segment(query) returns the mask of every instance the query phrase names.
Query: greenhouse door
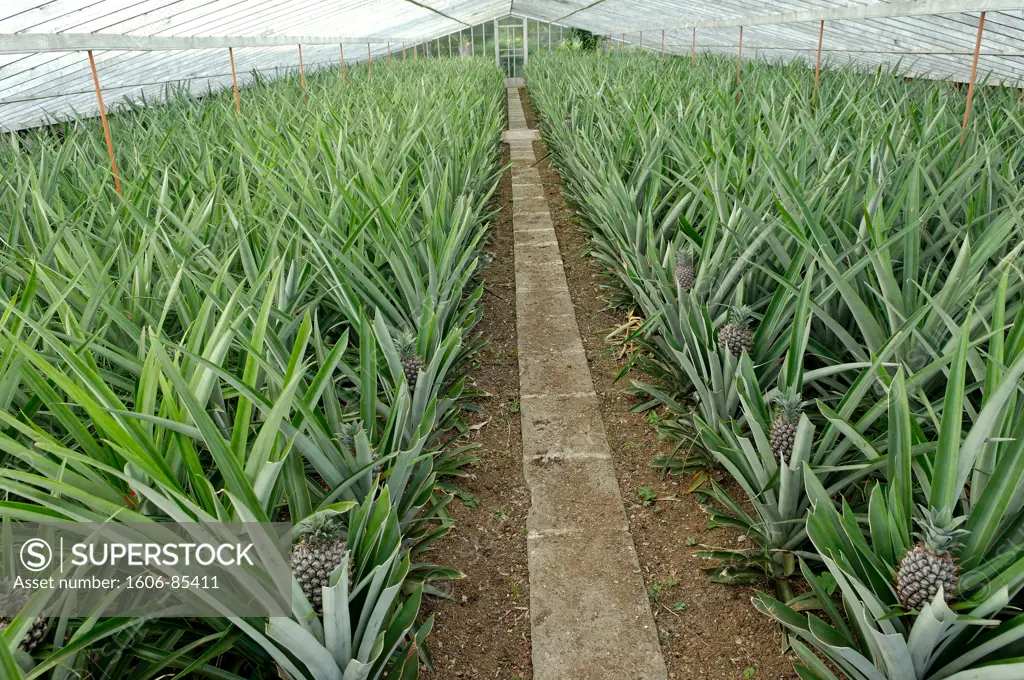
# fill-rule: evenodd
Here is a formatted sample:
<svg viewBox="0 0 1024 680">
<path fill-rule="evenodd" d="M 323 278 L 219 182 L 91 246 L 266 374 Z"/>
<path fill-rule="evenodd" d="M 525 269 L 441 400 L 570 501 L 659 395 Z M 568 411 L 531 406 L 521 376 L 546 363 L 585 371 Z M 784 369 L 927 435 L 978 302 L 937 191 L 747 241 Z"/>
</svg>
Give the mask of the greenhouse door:
<svg viewBox="0 0 1024 680">
<path fill-rule="evenodd" d="M 495 21 L 496 47 L 496 57 L 498 66 L 508 78 L 518 78 L 523 77 L 523 68 L 526 61 L 525 38 L 525 19 L 514 17 L 508 17 Z"/>
</svg>

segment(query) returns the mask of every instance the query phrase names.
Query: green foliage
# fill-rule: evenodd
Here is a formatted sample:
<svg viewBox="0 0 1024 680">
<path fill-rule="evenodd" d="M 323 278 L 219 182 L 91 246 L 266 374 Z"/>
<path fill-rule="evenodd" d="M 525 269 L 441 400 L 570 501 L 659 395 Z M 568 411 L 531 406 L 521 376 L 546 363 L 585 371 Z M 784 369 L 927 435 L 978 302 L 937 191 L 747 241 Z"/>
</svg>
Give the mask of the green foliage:
<svg viewBox="0 0 1024 680">
<path fill-rule="evenodd" d="M 652 506 L 657 497 L 657 493 L 650 487 L 643 486 L 637 488 L 637 495 L 644 507 L 648 507 Z"/>
<path fill-rule="evenodd" d="M 750 585 L 772 576 L 778 598 L 760 594 L 755 604 L 790 630 L 802 678 L 836 678 L 807 645 L 812 646 L 851 679 L 1018 677 L 1024 667 L 1017 607 L 1024 582 L 1024 454 L 1019 450 L 1024 437 L 1024 274 L 1019 265 L 1024 247 L 1024 114 L 1017 91 L 983 87 L 963 136 L 964 93 L 939 81 L 906 80 L 896 71 L 825 68 L 816 107 L 810 103 L 815 74 L 800 63 L 751 61 L 737 85 L 735 60 L 719 57 L 660 60 L 657 55 L 550 55 L 530 61 L 527 78 L 546 142 L 589 236 L 592 256 L 605 270 L 608 301 L 643 317 L 643 325 L 627 339 L 639 348 L 630 365 L 654 379 L 632 382 L 642 410 L 664 412 L 661 434 L 677 441 L 677 451 L 654 463 L 669 472 L 695 471 L 690 488 L 709 484 L 701 465 L 722 467 L 735 483 L 730 487 L 713 482 L 699 492 L 712 526 L 733 526 L 750 539 L 751 549 L 708 549 L 701 554 L 718 562 L 709 572 L 714 581 Z M 897 607 L 894 579 L 900 560 L 914 546 L 915 509 L 920 505 L 959 536 L 931 543 L 953 546 L 962 571 L 952 610 L 938 597 L 914 617 Z M 774 451 L 772 428 L 780 415 L 797 421 L 792 451 Z M 749 338 L 731 323 L 730 309 L 750 309 Z M 678 252 L 692 252 L 685 286 L 677 282 Z M 790 580 L 804 576 L 812 592 L 793 598 Z"/>
<path fill-rule="evenodd" d="M 584 29 L 574 27 L 571 30 L 571 38 L 574 42 L 578 43 L 582 51 L 596 51 L 601 37 Z"/>
<path fill-rule="evenodd" d="M 416 561 L 451 525 L 438 481 L 473 458 L 448 438 L 465 430 L 460 411 L 471 394 L 464 377 L 479 344 L 472 334 L 480 315 L 482 250 L 490 196 L 496 186 L 503 110 L 501 77 L 486 60 L 430 61 L 377 69 L 371 84 L 363 67 L 349 68 L 346 85 L 333 70 L 310 75 L 305 93 L 293 77 L 271 83 L 259 78 L 242 92 L 243 116 L 236 115 L 231 92 L 193 99 L 171 92 L 165 105 L 133 108 L 110 117 L 125 196 L 114 194 L 101 130 L 94 120 L 70 122 L 61 138 L 46 130 L 8 138 L 0 148 L 0 361 L 0 515 L 7 521 L 263 521 L 285 517 L 300 525 L 312 516 L 331 516 L 347 539 L 351 567 L 337 570 L 321 621 L 300 593 L 288 618 L 265 620 L 102 620 L 61 618 L 50 627 L 62 632 L 21 664 L 70 674 L 144 678 L 177 673 L 229 678 L 415 677 L 419 663 L 431 667 L 424 640 L 432 624 L 417 617 L 421 595 L 439 592 L 432 582 L 458 572 Z M 397 344 L 408 330 L 423 364 L 415 386 L 406 384 Z M 29 617 L 5 631 L 6 651 L 15 650 Z M 104 643 L 128 629 L 135 631 L 117 645 Z M 0 652 L 0 666 L 10 671 L 10 655 Z"/>
</svg>

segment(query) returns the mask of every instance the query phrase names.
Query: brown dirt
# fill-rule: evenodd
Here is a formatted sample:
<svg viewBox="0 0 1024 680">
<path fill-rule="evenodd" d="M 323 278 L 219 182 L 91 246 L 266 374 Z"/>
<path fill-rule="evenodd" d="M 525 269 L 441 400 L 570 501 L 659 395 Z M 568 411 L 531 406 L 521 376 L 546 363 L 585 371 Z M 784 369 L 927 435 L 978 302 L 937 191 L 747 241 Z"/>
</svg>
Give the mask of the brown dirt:
<svg viewBox="0 0 1024 680">
<path fill-rule="evenodd" d="M 423 616 L 435 616 L 435 627 L 428 640 L 437 673 L 434 677 L 444 680 L 459 679 L 529 680 L 532 676 L 530 637 L 529 596 L 525 526 L 530 500 L 523 476 L 520 420 L 513 249 L 511 176 L 505 171 L 492 203 L 498 212 L 490 228 L 490 242 L 486 249 L 493 259 L 484 270 L 483 317 L 478 329 L 487 341 L 472 374 L 478 388 L 489 395 L 478 402 L 485 411 L 476 417 L 471 440 L 480 444 L 479 463 L 469 468 L 469 476 L 456 481 L 464 495 L 449 506 L 456 523 L 451 534 L 428 556 L 431 562 L 458 567 L 466 577 L 451 584 L 452 600 L 428 600 L 423 607 Z M 509 161 L 508 146 L 503 144 L 503 164 Z"/>
<path fill-rule="evenodd" d="M 699 678 L 709 680 L 773 680 L 796 677 L 792 668 L 794 657 L 781 651 L 782 636 L 771 620 L 758 613 L 749 602 L 754 589 L 710 583 L 702 570 L 711 565 L 695 555 L 701 545 L 740 547 L 744 544 L 738 532 L 724 528 L 707 529 L 706 516 L 693 496 L 685 493 L 686 479 L 670 476 L 663 481 L 649 463 L 657 454 L 671 451 L 671 444 L 660 440 L 644 415 L 628 411 L 638 402 L 627 390 L 628 378 L 614 380 L 625 364 L 605 336 L 625 321 L 622 310 L 607 310 L 599 289 L 603 271 L 587 254 L 587 243 L 577 215 L 561 195 L 561 180 L 548 159 L 538 165 L 553 217 L 578 322 L 596 390 L 602 398 L 602 412 L 627 513 L 648 592 L 660 587 L 660 593 L 651 601 L 670 678 Z M 525 90 L 520 90 L 528 123 L 536 128 L 536 116 Z M 644 507 L 637 493 L 640 487 L 649 488 L 658 498 L 650 507 Z M 543 141 L 533 143 L 538 159 L 548 153 Z"/>
</svg>

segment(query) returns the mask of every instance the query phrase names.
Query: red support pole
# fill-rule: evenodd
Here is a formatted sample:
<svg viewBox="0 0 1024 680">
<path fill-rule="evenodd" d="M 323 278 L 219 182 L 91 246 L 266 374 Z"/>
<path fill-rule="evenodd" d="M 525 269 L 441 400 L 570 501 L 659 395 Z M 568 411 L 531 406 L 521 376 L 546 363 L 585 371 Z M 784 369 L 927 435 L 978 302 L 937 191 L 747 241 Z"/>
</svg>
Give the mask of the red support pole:
<svg viewBox="0 0 1024 680">
<path fill-rule="evenodd" d="M 338 45 L 340 49 L 341 65 L 341 71 L 343 79 L 343 84 L 347 83 L 345 62 L 343 44 Z"/>
<path fill-rule="evenodd" d="M 820 75 L 821 58 L 823 37 L 824 20 L 821 20 L 819 28 L 819 37 L 816 62 L 814 86 L 812 97 L 812 108 L 816 103 L 816 97 L 819 85 Z"/>
<path fill-rule="evenodd" d="M 739 28 L 739 46 L 738 59 L 737 82 L 736 102 L 738 105 L 739 97 L 739 87 L 741 83 L 742 59 L 743 30 L 742 25 Z"/>
<path fill-rule="evenodd" d="M 104 132 L 113 174 L 116 192 L 122 196 L 122 191 L 112 141 L 111 135 L 97 73 L 93 52 L 89 50 L 88 55 L 96 92 L 102 124 Z"/>
<path fill-rule="evenodd" d="M 301 82 L 301 86 L 304 92 L 304 103 L 306 100 L 305 90 L 306 88 L 306 81 L 304 71 L 304 67 L 302 51 L 301 45 L 298 46 L 299 54 L 299 61 Z"/>
<path fill-rule="evenodd" d="M 962 145 L 966 138 L 968 123 L 973 100 L 980 49 L 985 20 L 986 13 L 982 12 L 980 16 L 970 78 L 961 138 L 959 143 Z"/>
<path fill-rule="evenodd" d="M 371 52 L 370 43 L 367 43 L 368 66 L 369 72 L 369 79 L 372 83 L 372 56 Z"/>
<path fill-rule="evenodd" d="M 237 83 L 235 63 L 233 57 L 233 48 L 229 46 L 229 57 L 232 73 L 234 96 L 236 103 L 237 114 L 241 115 L 240 99 L 238 86 Z"/>
</svg>

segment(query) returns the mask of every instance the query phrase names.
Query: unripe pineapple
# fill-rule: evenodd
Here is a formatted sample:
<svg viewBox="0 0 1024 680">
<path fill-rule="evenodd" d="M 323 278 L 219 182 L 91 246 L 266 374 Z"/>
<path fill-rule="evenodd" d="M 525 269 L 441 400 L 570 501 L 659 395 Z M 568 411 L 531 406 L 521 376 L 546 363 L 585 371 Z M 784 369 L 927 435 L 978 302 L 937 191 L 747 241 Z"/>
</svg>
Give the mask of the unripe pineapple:
<svg viewBox="0 0 1024 680">
<path fill-rule="evenodd" d="M 6 629 L 17 612 L 24 608 L 30 598 L 30 594 L 21 589 L 14 589 L 11 580 L 0 581 L 0 611 L 8 612 L 9 616 L 0 616 L 0 634 Z M 32 654 L 45 637 L 48 630 L 48 620 L 41 616 L 35 619 L 28 631 L 19 643 L 19 647 L 28 654 Z"/>
<path fill-rule="evenodd" d="M 801 396 L 794 391 L 787 391 L 776 398 L 777 407 L 770 425 L 770 442 L 773 453 L 777 459 L 781 459 L 784 463 L 788 463 L 793 449 L 797 429 L 801 413 Z"/>
<path fill-rule="evenodd" d="M 931 510 L 921 507 L 923 517 L 917 521 L 922 533 L 914 533 L 921 540 L 902 559 L 897 575 L 897 593 L 899 601 L 906 609 L 916 611 L 933 600 L 941 585 L 945 602 L 951 601 L 958 586 L 959 568 L 952 553 L 959 548 L 958 538 L 970 532 L 958 528 L 967 518 L 962 516 L 954 519 L 950 508 Z"/>
<path fill-rule="evenodd" d="M 676 284 L 680 291 L 687 292 L 692 289 L 695 279 L 695 271 L 693 265 L 691 252 L 688 250 L 677 249 L 676 254 L 675 279 Z"/>
<path fill-rule="evenodd" d="M 355 438 L 363 428 L 362 421 L 356 420 L 348 422 L 342 424 L 341 428 L 340 439 L 343 446 L 352 454 L 356 456 L 356 445 Z M 379 462 L 371 469 L 374 475 L 379 474 L 381 470 L 381 465 Z M 371 455 L 373 460 L 377 460 L 378 456 L 377 450 L 372 448 Z"/>
<path fill-rule="evenodd" d="M 416 384 L 418 374 L 422 367 L 422 361 L 416 350 L 416 336 L 410 332 L 406 332 L 401 337 L 398 344 L 398 349 L 405 377 L 409 386 L 410 390 L 414 389 Z"/>
<path fill-rule="evenodd" d="M 743 306 L 730 311 L 728 322 L 718 330 L 718 342 L 720 347 L 728 349 L 733 356 L 739 357 L 744 352 L 751 353 L 753 346 L 754 332 L 748 327 L 751 316 L 751 311 L 749 307 Z"/>
<path fill-rule="evenodd" d="M 315 518 L 306 529 L 299 542 L 293 546 L 290 562 L 293 574 L 300 585 L 305 596 L 319 615 L 323 613 L 322 589 L 329 586 L 330 574 L 342 563 L 347 551 L 342 525 L 331 517 Z"/>
</svg>

